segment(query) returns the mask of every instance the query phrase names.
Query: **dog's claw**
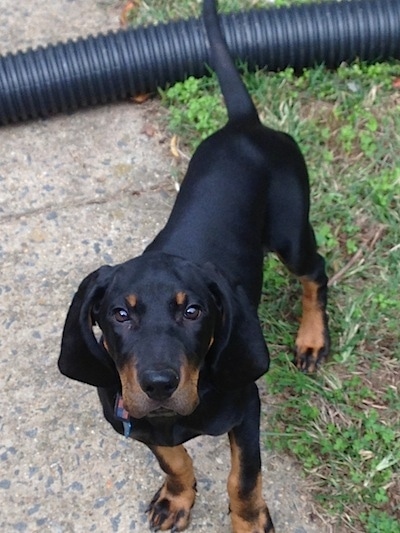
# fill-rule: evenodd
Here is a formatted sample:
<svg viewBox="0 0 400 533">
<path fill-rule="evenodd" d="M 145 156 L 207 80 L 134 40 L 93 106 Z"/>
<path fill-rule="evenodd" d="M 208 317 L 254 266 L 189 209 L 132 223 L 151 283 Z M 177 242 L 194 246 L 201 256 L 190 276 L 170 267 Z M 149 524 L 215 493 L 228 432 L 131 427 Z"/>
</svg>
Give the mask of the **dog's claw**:
<svg viewBox="0 0 400 533">
<path fill-rule="evenodd" d="M 327 344 L 318 349 L 310 348 L 300 350 L 296 346 L 294 359 L 294 363 L 298 370 L 306 374 L 311 374 L 316 372 L 321 365 L 326 359 L 329 352 L 329 342 Z"/>
</svg>

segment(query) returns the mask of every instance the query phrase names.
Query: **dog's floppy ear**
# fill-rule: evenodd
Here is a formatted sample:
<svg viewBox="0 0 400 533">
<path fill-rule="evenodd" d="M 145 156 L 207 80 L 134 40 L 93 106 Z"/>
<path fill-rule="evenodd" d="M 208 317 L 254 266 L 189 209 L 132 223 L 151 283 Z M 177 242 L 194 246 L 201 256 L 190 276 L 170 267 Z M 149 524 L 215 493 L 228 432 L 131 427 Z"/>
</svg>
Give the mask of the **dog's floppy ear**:
<svg viewBox="0 0 400 533">
<path fill-rule="evenodd" d="M 267 372 L 269 367 L 269 353 L 262 332 L 257 313 L 256 307 L 251 303 L 242 287 L 238 286 L 232 286 L 222 275 L 217 273 L 214 268 L 213 280 L 210 287 L 221 310 L 221 320 L 216 332 L 214 343 L 210 351 L 211 365 L 212 372 L 217 386 L 223 388 L 237 388 L 253 382 Z"/>
<path fill-rule="evenodd" d="M 98 387 L 107 387 L 114 386 L 118 381 L 116 368 L 109 355 L 102 345 L 98 343 L 93 332 L 92 308 L 100 301 L 110 280 L 113 268 L 108 266 L 103 266 L 86 277 L 80 285 L 73 299 L 69 309 L 64 327 L 61 346 L 61 351 L 58 363 L 59 371 L 68 377 Z"/>
</svg>

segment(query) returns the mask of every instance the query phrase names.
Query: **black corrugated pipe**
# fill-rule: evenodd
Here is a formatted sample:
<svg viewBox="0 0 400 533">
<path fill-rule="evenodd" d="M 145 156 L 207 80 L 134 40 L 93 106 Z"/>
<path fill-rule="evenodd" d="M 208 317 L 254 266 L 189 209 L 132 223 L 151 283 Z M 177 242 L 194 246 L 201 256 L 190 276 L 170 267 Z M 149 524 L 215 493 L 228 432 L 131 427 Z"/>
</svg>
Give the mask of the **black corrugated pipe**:
<svg viewBox="0 0 400 533">
<path fill-rule="evenodd" d="M 47 116 L 60 112 L 68 112 L 83 107 L 120 100 L 183 80 L 190 75 L 198 77 L 206 74 L 207 51 L 205 33 L 201 18 L 124 30 L 77 40 L 0 57 L 0 124 Z M 358 59 L 371 62 L 400 58 L 400 0 L 353 0 L 349 1 L 296 5 L 289 7 L 253 10 L 221 16 L 224 33 L 233 56 L 247 62 L 250 68 L 257 66 L 277 70 L 290 66 L 297 70 L 321 64 L 331 67 Z"/>
</svg>

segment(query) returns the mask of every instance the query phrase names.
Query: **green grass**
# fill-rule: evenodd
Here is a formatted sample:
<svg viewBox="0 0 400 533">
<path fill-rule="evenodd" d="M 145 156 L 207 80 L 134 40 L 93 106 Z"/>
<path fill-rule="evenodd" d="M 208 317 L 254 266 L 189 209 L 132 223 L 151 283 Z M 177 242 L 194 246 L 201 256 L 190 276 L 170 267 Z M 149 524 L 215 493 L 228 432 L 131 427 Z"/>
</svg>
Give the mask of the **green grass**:
<svg viewBox="0 0 400 533">
<path fill-rule="evenodd" d="M 264 436 L 265 446 L 293 455 L 303 467 L 322 515 L 338 530 L 372 533 L 395 533 L 399 531 L 400 509 L 400 404 L 399 386 L 400 366 L 400 92 L 392 83 L 400 78 L 400 61 L 373 65 L 356 64 L 329 71 L 321 67 L 304 71 L 299 77 L 289 69 L 279 73 L 245 73 L 245 80 L 264 122 L 292 134 L 299 143 L 307 161 L 312 189 L 312 218 L 321 252 L 326 258 L 331 281 L 329 309 L 332 338 L 332 354 L 330 360 L 316 376 L 305 376 L 294 369 L 291 352 L 300 311 L 298 283 L 288 275 L 275 257 L 271 256 L 265 260 L 264 292 L 260 309 L 260 316 L 272 356 L 271 370 L 265 377 L 274 402 L 268 431 Z M 168 130 L 179 137 L 181 150 L 189 155 L 200 141 L 224 123 L 226 116 L 217 82 L 212 77 L 200 80 L 190 79 L 163 92 L 160 99 L 168 111 Z M 179 4 L 179 13 L 171 11 L 161 1 L 142 3 L 137 20 L 167 20 L 173 16 L 198 15 L 199 2 L 187 0 Z M 221 2 L 223 8 L 262 5 L 268 2 Z"/>
<path fill-rule="evenodd" d="M 289 72 L 267 76 L 272 84 L 283 77 L 277 109 L 291 101 L 286 130 L 295 134 L 307 159 L 312 186 L 312 218 L 321 251 L 325 255 L 332 280 L 329 309 L 334 349 L 330 362 L 315 378 L 301 375 L 292 368 L 288 351 L 295 332 L 283 315 L 287 309 L 299 310 L 296 300 L 299 288 L 288 282 L 286 295 L 280 298 L 282 279 L 288 279 L 272 259 L 266 261 L 265 298 L 260 309 L 267 339 L 275 348 L 276 359 L 266 379 L 270 390 L 278 398 L 272 422 L 273 433 L 266 435 L 266 445 L 292 453 L 302 464 L 315 488 L 315 496 L 335 524 L 356 531 L 392 533 L 399 531 L 400 507 L 400 463 L 399 334 L 400 184 L 399 95 L 392 87 L 392 82 L 400 73 L 399 63 L 372 66 L 354 65 L 329 72 L 321 68 L 306 72 L 298 79 Z M 269 324 L 280 317 L 271 334 Z"/>
</svg>

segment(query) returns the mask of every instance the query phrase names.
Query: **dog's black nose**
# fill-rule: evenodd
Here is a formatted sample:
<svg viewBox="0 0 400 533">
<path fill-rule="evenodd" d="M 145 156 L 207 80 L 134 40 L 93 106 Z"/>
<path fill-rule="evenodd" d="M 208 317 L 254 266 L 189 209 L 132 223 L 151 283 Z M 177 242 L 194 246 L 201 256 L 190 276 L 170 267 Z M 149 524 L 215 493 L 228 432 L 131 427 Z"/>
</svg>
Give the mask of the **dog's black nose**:
<svg viewBox="0 0 400 533">
<path fill-rule="evenodd" d="M 140 383 L 143 390 L 152 400 L 161 401 L 168 399 L 176 389 L 179 383 L 179 377 L 175 371 L 171 369 L 166 369 L 161 371 L 149 370 L 145 371 L 140 379 Z"/>
</svg>

